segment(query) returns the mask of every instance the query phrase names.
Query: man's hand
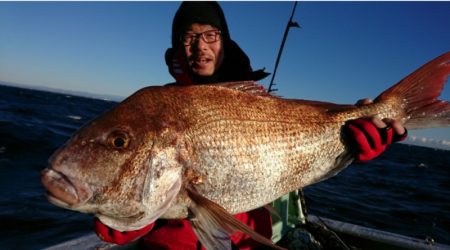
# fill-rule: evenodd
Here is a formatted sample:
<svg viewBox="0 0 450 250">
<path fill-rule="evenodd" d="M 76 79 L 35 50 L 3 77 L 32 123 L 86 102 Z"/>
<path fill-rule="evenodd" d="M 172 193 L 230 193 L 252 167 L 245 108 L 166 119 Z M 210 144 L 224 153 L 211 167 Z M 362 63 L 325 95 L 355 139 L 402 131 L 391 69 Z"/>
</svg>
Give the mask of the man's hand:
<svg viewBox="0 0 450 250">
<path fill-rule="evenodd" d="M 404 140 L 407 136 L 407 130 L 397 121 L 389 119 L 384 119 L 383 121 L 377 118 L 373 118 L 367 119 L 361 118 L 359 119 L 351 120 L 346 122 L 345 128 L 344 128 L 350 141 L 358 151 L 357 158 L 358 161 L 369 161 L 379 156 L 391 143 Z"/>
<path fill-rule="evenodd" d="M 148 225 L 141 229 L 132 231 L 121 232 L 111 228 L 102 223 L 102 222 L 95 217 L 95 231 L 100 239 L 106 242 L 113 243 L 121 245 L 126 244 L 135 240 L 147 234 L 154 227 L 154 223 Z"/>
<path fill-rule="evenodd" d="M 371 118 L 363 118 L 347 121 L 345 125 L 344 130 L 349 139 L 349 140 L 358 151 L 357 158 L 358 161 L 369 161 L 379 156 L 391 143 L 404 140 L 407 136 L 407 131 L 399 121 L 388 119 L 381 120 L 372 116 Z M 362 99 L 355 104 L 359 106 L 366 105 L 373 103 L 371 99 Z"/>
</svg>

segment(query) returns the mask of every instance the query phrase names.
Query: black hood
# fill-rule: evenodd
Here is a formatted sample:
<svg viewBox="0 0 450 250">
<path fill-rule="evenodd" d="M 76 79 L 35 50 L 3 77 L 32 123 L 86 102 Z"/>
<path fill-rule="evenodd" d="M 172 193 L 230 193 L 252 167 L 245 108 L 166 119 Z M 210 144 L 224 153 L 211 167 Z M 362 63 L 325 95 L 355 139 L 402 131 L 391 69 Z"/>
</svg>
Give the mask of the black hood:
<svg viewBox="0 0 450 250">
<path fill-rule="evenodd" d="M 181 36 L 191 24 L 196 23 L 211 25 L 221 30 L 221 34 L 224 48 L 224 61 L 220 68 L 211 76 L 207 77 L 192 75 L 192 72 L 185 72 L 191 75 L 194 82 L 198 84 L 207 83 L 213 83 L 229 81 L 239 81 L 252 80 L 257 81 L 262 79 L 269 75 L 264 69 L 253 71 L 248 57 L 240 47 L 231 39 L 226 20 L 223 12 L 220 6 L 217 2 L 212 2 L 189 1 L 182 2 L 174 17 L 172 27 L 172 48 L 167 49 L 165 56 L 166 64 L 169 65 L 177 52 L 181 50 Z"/>
<path fill-rule="evenodd" d="M 230 35 L 223 11 L 217 2 L 199 1 L 189 1 L 187 2 L 182 2 L 179 8 L 174 17 L 172 27 L 172 47 L 177 48 L 180 44 L 180 38 L 183 33 L 190 25 L 194 23 L 207 24 L 211 25 L 221 30 L 221 34 L 224 41 L 230 40 Z"/>
</svg>

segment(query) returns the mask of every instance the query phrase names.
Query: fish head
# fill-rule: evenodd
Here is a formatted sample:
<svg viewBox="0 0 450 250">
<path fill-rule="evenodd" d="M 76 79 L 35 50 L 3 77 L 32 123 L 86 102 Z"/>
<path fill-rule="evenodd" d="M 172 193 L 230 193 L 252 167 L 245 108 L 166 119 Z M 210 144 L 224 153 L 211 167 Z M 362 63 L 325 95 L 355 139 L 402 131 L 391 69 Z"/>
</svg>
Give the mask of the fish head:
<svg viewBox="0 0 450 250">
<path fill-rule="evenodd" d="M 176 147 L 177 139 L 176 133 L 171 133 L 171 126 L 167 119 L 158 108 L 152 108 L 150 103 L 142 105 L 143 100 L 137 96 L 132 96 L 125 101 L 86 125 L 73 135 L 67 143 L 50 157 L 48 167 L 42 171 L 42 182 L 47 191 L 48 200 L 55 205 L 68 209 L 88 213 L 93 213 L 105 224 L 117 230 L 124 231 L 139 229 L 155 220 L 168 209 L 180 189 L 181 183 L 181 167 L 176 157 L 177 151 Z"/>
</svg>

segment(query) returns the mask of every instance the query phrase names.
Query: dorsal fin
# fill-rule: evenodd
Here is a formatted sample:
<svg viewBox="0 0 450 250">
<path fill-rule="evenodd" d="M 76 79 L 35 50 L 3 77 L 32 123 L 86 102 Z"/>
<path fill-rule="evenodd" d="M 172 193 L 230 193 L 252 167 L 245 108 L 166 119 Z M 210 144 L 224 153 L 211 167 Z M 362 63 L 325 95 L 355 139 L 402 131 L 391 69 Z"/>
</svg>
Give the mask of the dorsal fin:
<svg viewBox="0 0 450 250">
<path fill-rule="evenodd" d="M 237 90 L 256 95 L 263 96 L 272 96 L 271 94 L 267 93 L 264 86 L 254 81 L 238 81 L 236 82 L 226 82 L 222 83 L 212 84 L 209 86 L 218 86 L 232 89 Z"/>
<path fill-rule="evenodd" d="M 230 236 L 235 231 L 240 231 L 248 235 L 253 239 L 263 244 L 276 249 L 285 249 L 278 246 L 274 245 L 272 241 L 257 233 L 251 229 L 251 228 L 235 218 L 219 205 L 201 195 L 194 188 L 187 188 L 188 195 L 193 201 L 190 209 L 195 216 L 194 220 L 191 220 L 191 224 L 196 234 L 206 249 L 231 249 L 231 241 Z"/>
</svg>

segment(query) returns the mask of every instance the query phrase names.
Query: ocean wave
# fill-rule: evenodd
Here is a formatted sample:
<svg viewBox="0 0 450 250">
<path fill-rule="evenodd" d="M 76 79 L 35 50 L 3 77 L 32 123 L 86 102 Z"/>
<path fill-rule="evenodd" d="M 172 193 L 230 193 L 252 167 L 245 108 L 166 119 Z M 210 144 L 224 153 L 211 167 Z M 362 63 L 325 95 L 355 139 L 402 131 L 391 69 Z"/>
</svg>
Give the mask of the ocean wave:
<svg viewBox="0 0 450 250">
<path fill-rule="evenodd" d="M 34 247 L 39 249 L 92 231 L 92 216 L 71 212 L 52 205 L 45 199 L 44 190 L 39 180 L 40 172 L 46 165 L 48 159 L 57 148 L 64 144 L 71 134 L 89 120 L 114 106 L 116 103 L 73 96 L 69 98 L 53 93 L 29 90 L 18 90 L 0 86 L 0 166 L 2 172 L 0 176 L 0 220 L 2 224 L 2 232 L 0 236 L 1 247 L 13 249 Z M 441 243 L 450 243 L 450 158 L 449 151 L 439 150 L 402 144 L 394 144 L 382 156 L 368 163 L 352 165 L 333 178 L 305 188 L 306 204 L 310 213 L 374 228 L 421 238 L 430 237 Z M 416 167 L 421 163 L 428 167 Z"/>
<path fill-rule="evenodd" d="M 75 120 L 80 120 L 83 118 L 81 116 L 73 115 L 69 115 L 65 117 Z"/>
</svg>

